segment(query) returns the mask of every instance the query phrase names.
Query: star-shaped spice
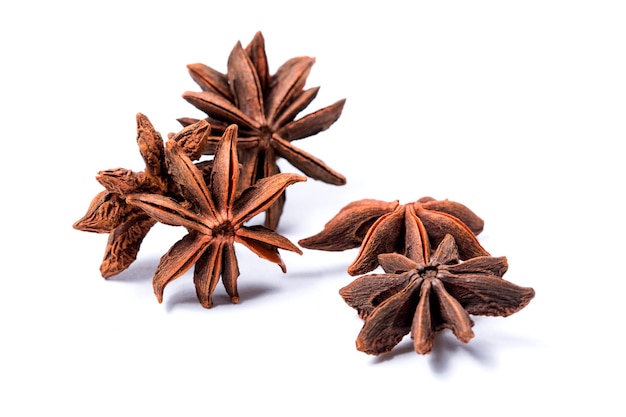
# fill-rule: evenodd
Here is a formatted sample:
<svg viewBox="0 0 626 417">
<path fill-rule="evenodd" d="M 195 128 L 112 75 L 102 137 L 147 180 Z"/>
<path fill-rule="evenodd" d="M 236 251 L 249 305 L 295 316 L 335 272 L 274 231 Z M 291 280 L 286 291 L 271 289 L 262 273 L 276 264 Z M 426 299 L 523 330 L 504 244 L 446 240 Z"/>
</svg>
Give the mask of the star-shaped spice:
<svg viewBox="0 0 626 417">
<path fill-rule="evenodd" d="M 263 35 L 259 31 L 245 50 L 238 41 L 228 58 L 227 75 L 203 64 L 187 65 L 191 75 L 203 92 L 184 92 L 183 98 L 200 110 L 206 113 L 214 134 L 220 134 L 229 124 L 237 124 L 239 128 L 239 156 L 243 168 L 240 178 L 239 190 L 243 190 L 261 179 L 279 172 L 278 159 L 283 158 L 311 178 L 335 185 L 343 185 L 347 180 L 319 159 L 295 146 L 294 141 L 314 135 L 328 128 L 340 117 L 345 99 L 297 119 L 297 115 L 314 101 L 320 87 L 303 89 L 315 59 L 310 57 L 298 57 L 287 60 L 274 74 L 270 76 Z M 267 209 L 265 225 L 276 230 L 285 202 L 285 196 L 281 195 L 274 204 Z M 211 136 L 204 153 L 212 155 L 220 136 Z M 180 122 L 184 125 L 198 121 L 191 118 L 180 118 Z"/>
<path fill-rule="evenodd" d="M 305 181 L 306 177 L 296 174 L 278 174 L 265 178 L 238 194 L 236 189 L 240 172 L 237 153 L 237 125 L 231 125 L 225 131 L 216 150 L 209 185 L 205 183 L 201 172 L 175 141 L 169 140 L 165 147 L 165 158 L 170 175 L 191 207 L 182 204 L 171 198 L 158 194 L 135 194 L 127 198 L 128 203 L 142 209 L 155 220 L 165 224 L 186 227 L 189 233 L 172 246 L 161 259 L 153 279 L 153 285 L 158 301 L 162 302 L 164 289 L 167 284 L 182 275 L 194 265 L 194 280 L 197 296 L 203 307 L 212 307 L 212 295 L 220 277 L 232 302 L 238 302 L 237 281 L 239 270 L 234 248 L 234 242 L 241 243 L 262 258 L 278 264 L 285 273 L 286 269 L 277 249 L 284 249 L 302 254 L 300 249 L 286 238 L 263 226 L 244 226 L 245 222 L 260 213 L 276 200 L 286 187 L 296 182 Z"/>
<path fill-rule="evenodd" d="M 100 233 L 110 233 L 100 269 L 102 276 L 107 278 L 117 274 L 128 268 L 136 258 L 143 239 L 156 222 L 142 210 L 127 204 L 126 199 L 129 194 L 146 192 L 172 196 L 177 196 L 177 189 L 172 183 L 165 166 L 163 139 L 146 116 L 140 113 L 136 115 L 137 125 L 137 142 L 140 153 L 145 163 L 145 171 L 137 172 L 121 168 L 100 171 L 96 178 L 105 188 L 92 201 L 85 215 L 72 226 L 77 230 Z M 170 138 L 178 144 L 193 159 L 199 158 L 206 144 L 210 129 L 209 124 L 204 120 L 186 127 L 176 134 L 170 134 Z M 201 163 L 205 170 L 210 172 L 210 164 Z"/>
<path fill-rule="evenodd" d="M 489 255 L 474 236 L 483 230 L 483 220 L 462 204 L 447 200 L 436 200 L 430 197 L 424 197 L 414 202 L 402 205 L 398 201 L 388 202 L 371 199 L 360 200 L 347 205 L 327 223 L 321 232 L 313 236 L 300 240 L 298 244 L 304 248 L 331 251 L 341 251 L 361 246 L 357 257 L 348 268 L 348 273 L 352 275 L 364 274 L 373 270 L 378 266 L 378 255 L 386 253 L 400 253 L 412 258 L 414 252 L 429 252 L 429 247 L 436 247 L 442 240 L 446 234 L 451 234 L 456 240 L 459 250 L 460 259 L 468 259 L 473 257 Z"/>
<path fill-rule="evenodd" d="M 452 235 L 446 235 L 430 259 L 428 250 L 422 254 L 414 253 L 415 258 L 411 259 L 399 254 L 383 254 L 379 256 L 379 262 L 386 273 L 368 275 L 358 278 L 339 292 L 348 305 L 352 306 L 365 321 L 356 341 L 357 349 L 369 354 L 377 355 L 390 352 L 409 332 L 413 340 L 414 350 L 421 355 L 432 351 L 435 334 L 448 327 L 462 343 L 467 343 L 474 337 L 470 315 L 507 316 L 518 311 L 527 305 L 534 296 L 534 290 L 515 285 L 501 278 L 508 268 L 506 257 L 479 256 L 460 263 L 456 244 Z"/>
</svg>

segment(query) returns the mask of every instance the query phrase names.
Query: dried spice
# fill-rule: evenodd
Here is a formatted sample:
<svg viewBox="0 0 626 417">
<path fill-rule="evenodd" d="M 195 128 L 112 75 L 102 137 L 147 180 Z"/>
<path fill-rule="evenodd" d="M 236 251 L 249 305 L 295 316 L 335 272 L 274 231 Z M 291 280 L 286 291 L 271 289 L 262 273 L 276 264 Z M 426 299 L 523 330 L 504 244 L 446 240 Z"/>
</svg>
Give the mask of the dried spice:
<svg viewBox="0 0 626 417">
<path fill-rule="evenodd" d="M 286 271 L 279 249 L 303 254 L 299 247 L 275 231 L 284 208 L 286 187 L 308 179 L 302 175 L 281 173 L 277 163 L 282 157 L 309 177 L 336 185 L 346 184 L 346 179 L 319 159 L 294 146 L 294 142 L 328 129 L 341 115 L 346 99 L 296 119 L 315 99 L 320 88 L 304 88 L 315 59 L 303 56 L 290 59 L 270 75 L 263 36 L 259 31 L 245 48 L 238 41 L 230 54 L 225 74 L 203 64 L 188 65 L 189 73 L 203 91 L 183 93 L 183 98 L 207 115 L 206 119 L 178 118 L 184 128 L 176 134 L 170 132 L 166 143 L 144 114 L 137 114 L 137 143 L 146 168 L 142 173 L 120 168 L 100 171 L 96 179 L 106 188 L 93 199 L 86 214 L 73 225 L 78 230 L 110 234 L 100 271 L 105 279 L 126 269 L 136 258 L 143 239 L 156 223 L 184 227 L 188 232 L 162 256 L 153 278 L 153 290 L 161 303 L 166 285 L 191 270 L 198 300 L 205 309 L 213 305 L 213 293 L 220 280 L 233 303 L 240 302 L 237 284 L 240 272 L 234 244 L 239 243 Z M 474 338 L 472 315 L 507 316 L 524 308 L 534 298 L 534 289 L 521 287 L 502 279 L 509 266 L 505 257 L 491 257 L 475 237 L 483 231 L 483 220 L 461 203 L 425 197 L 407 204 L 366 199 L 348 204 L 315 235 L 298 241 L 303 248 L 332 251 L 340 251 L 361 247 L 356 258 L 347 270 L 350 275 L 366 274 L 381 266 L 384 273 L 362 275 L 338 292 L 365 322 L 356 340 L 357 349 L 376 356 L 390 351 L 409 333 L 418 354 L 430 353 L 437 334 L 447 328 L 464 344 Z M 247 226 L 247 221 L 265 211 L 265 226 Z M 201 160 L 202 155 L 214 155 L 213 160 Z"/>
<path fill-rule="evenodd" d="M 140 113 L 136 115 L 137 125 L 137 141 L 140 153 L 145 163 L 145 171 L 137 172 L 121 168 L 100 171 L 96 178 L 105 188 L 92 201 L 85 215 L 72 226 L 78 230 L 99 233 L 110 233 L 100 270 L 102 276 L 107 278 L 117 274 L 128 268 L 135 259 L 145 236 L 156 222 L 140 209 L 127 203 L 126 198 L 129 194 L 146 192 L 177 197 L 177 188 L 173 185 L 165 166 L 163 140 L 146 116 Z M 171 140 L 176 141 L 189 157 L 197 159 L 206 145 L 210 129 L 207 121 L 201 121 L 186 127 L 176 134 L 170 134 Z M 210 164 L 203 163 L 199 165 L 206 173 L 210 172 Z"/>
<path fill-rule="evenodd" d="M 243 168 L 240 177 L 239 192 L 261 179 L 280 172 L 277 164 L 278 158 L 283 158 L 311 178 L 335 185 L 343 185 L 347 180 L 319 159 L 293 145 L 294 141 L 314 135 L 329 128 L 341 115 L 345 99 L 297 119 L 296 118 L 317 96 L 320 87 L 303 89 L 315 59 L 303 56 L 290 59 L 270 76 L 263 35 L 259 31 L 245 50 L 239 41 L 229 56 L 226 75 L 201 63 L 187 65 L 191 76 L 201 88 L 202 92 L 185 92 L 182 97 L 207 115 L 213 131 L 204 150 L 204 154 L 213 154 L 220 136 L 229 124 L 237 124 L 239 128 L 239 158 Z M 285 204 L 284 193 L 266 210 L 265 226 L 276 230 Z M 185 125 L 197 122 L 194 118 L 180 118 L 180 122 Z"/>
<path fill-rule="evenodd" d="M 153 285 L 158 301 L 162 302 L 164 289 L 167 284 L 182 275 L 194 265 L 194 282 L 198 299 L 205 308 L 213 306 L 212 295 L 220 277 L 232 302 L 238 302 L 237 280 L 239 275 L 238 264 L 234 249 L 234 242 L 241 243 L 262 258 L 279 265 L 284 273 L 286 269 L 277 249 L 284 249 L 301 254 L 300 249 L 286 238 L 263 226 L 244 226 L 245 222 L 263 211 L 277 199 L 287 186 L 300 181 L 305 181 L 306 177 L 296 174 L 276 174 L 260 180 L 240 193 L 236 193 L 240 169 L 237 153 L 237 125 L 230 125 L 225 131 L 216 149 L 209 184 L 205 183 L 202 173 L 175 140 L 169 140 L 165 146 L 165 161 L 170 175 L 189 204 L 185 205 L 169 197 L 159 194 L 142 193 L 128 196 L 126 201 L 144 211 L 155 220 L 168 225 L 186 227 L 189 233 L 171 247 L 161 259 L 153 279 Z"/>
<path fill-rule="evenodd" d="M 379 261 L 386 274 L 364 275 L 339 291 L 348 305 L 356 309 L 364 324 L 356 340 L 357 349 L 369 354 L 379 355 L 390 351 L 410 332 L 415 352 L 426 355 L 432 350 L 435 334 L 448 327 L 461 342 L 468 343 L 473 337 L 473 322 L 469 315 L 507 316 L 518 311 L 527 305 L 534 296 L 534 289 L 516 286 L 502 278 L 508 267 L 506 257 L 480 256 L 461 262 L 454 238 L 448 234 L 443 238 L 431 258 L 429 250 L 412 252 L 413 259 L 394 253 L 379 255 Z"/>
<path fill-rule="evenodd" d="M 467 259 L 478 256 L 490 255 L 480 244 L 475 236 L 483 230 L 484 221 L 462 204 L 447 200 L 436 200 L 430 197 L 423 197 L 415 202 L 401 205 L 397 201 L 391 202 L 369 199 L 362 200 L 348 204 L 328 222 L 320 233 L 299 241 L 299 245 L 305 248 L 330 251 L 341 251 L 361 246 L 356 258 L 348 268 L 348 273 L 353 276 L 367 273 L 378 267 L 378 254 L 397 253 L 411 257 L 414 252 L 422 252 L 425 247 L 437 247 L 446 234 L 451 234 L 457 242 L 460 259 Z"/>
</svg>

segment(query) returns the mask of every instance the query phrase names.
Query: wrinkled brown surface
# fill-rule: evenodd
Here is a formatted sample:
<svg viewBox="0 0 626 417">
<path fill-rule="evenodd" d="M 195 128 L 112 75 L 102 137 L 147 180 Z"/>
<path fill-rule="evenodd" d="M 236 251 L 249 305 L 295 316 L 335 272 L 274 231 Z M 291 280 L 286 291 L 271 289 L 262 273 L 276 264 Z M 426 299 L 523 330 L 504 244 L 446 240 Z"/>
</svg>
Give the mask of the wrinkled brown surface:
<svg viewBox="0 0 626 417">
<path fill-rule="evenodd" d="M 356 340 L 357 349 L 369 354 L 378 355 L 391 351 L 408 333 L 412 337 L 414 350 L 421 355 L 431 352 L 436 334 L 445 328 L 450 329 L 461 342 L 468 343 L 473 337 L 473 322 L 470 315 L 507 316 L 524 308 L 534 296 L 534 289 L 517 286 L 501 278 L 508 268 L 505 257 L 482 256 L 460 262 L 457 246 L 452 235 L 448 234 L 442 240 L 430 259 L 426 257 L 423 261 L 415 261 L 397 253 L 381 254 L 378 259 L 386 274 L 373 274 L 360 277 L 340 290 L 340 294 L 348 305 L 356 309 L 360 317 L 364 319 L 364 325 Z"/>
<path fill-rule="evenodd" d="M 246 246 L 260 257 L 279 265 L 282 270 L 287 270 L 277 250 L 282 249 L 300 253 L 300 249 L 284 237 L 264 226 L 244 226 L 245 222 L 265 210 L 278 198 L 289 185 L 307 179 L 299 174 L 278 174 L 262 179 L 238 194 L 237 187 L 240 170 L 237 148 L 237 125 L 232 125 L 226 129 L 217 147 L 208 184 L 203 174 L 184 151 L 177 141 L 169 140 L 165 148 L 165 158 L 169 174 L 185 199 L 190 204 L 183 204 L 167 196 L 147 193 L 133 194 L 127 198 L 128 203 L 140 209 L 156 221 L 169 225 L 186 227 L 189 233 L 173 245 L 161 259 L 153 280 L 154 291 L 159 302 L 163 300 L 164 289 L 169 283 L 182 275 L 194 265 L 194 282 L 198 299 L 203 307 L 209 308 L 213 305 L 212 294 L 220 278 L 233 303 L 239 301 L 236 283 L 239 275 L 239 270 L 233 244 L 238 242 Z"/>
<path fill-rule="evenodd" d="M 319 88 L 303 89 L 316 59 L 303 56 L 289 59 L 270 76 L 263 35 L 259 31 L 245 48 L 238 41 L 228 58 L 226 75 L 201 63 L 188 65 L 190 75 L 201 88 L 202 92 L 184 92 L 183 98 L 206 114 L 214 133 L 208 140 L 203 153 L 213 155 L 220 135 L 229 124 L 239 125 L 239 159 L 243 167 L 238 187 L 239 192 L 263 178 L 280 173 L 277 162 L 282 157 L 310 178 L 340 186 L 346 183 L 345 177 L 328 167 L 323 161 L 293 145 L 292 141 L 312 136 L 327 129 L 339 119 L 343 109 L 344 99 L 297 119 L 298 115 L 315 99 Z M 265 226 L 276 230 L 286 201 L 283 194 L 266 211 Z M 182 125 L 198 122 L 194 118 L 180 118 Z"/>
<path fill-rule="evenodd" d="M 484 221 L 463 204 L 447 200 L 435 200 L 430 197 L 423 197 L 415 202 L 401 205 L 397 202 L 387 202 L 371 199 L 360 200 L 347 205 L 325 225 L 322 231 L 317 234 L 299 241 L 299 245 L 305 248 L 330 251 L 341 251 L 361 246 L 356 258 L 348 268 L 348 273 L 352 275 L 364 274 L 373 270 L 378 266 L 378 255 L 386 253 L 400 253 L 413 258 L 420 253 L 425 253 L 438 246 L 446 234 L 452 234 L 458 244 L 460 259 L 467 259 L 478 256 L 490 255 L 479 243 L 475 235 L 482 232 Z"/>
<path fill-rule="evenodd" d="M 85 215 L 72 225 L 77 230 L 110 234 L 100 268 L 101 275 L 105 278 L 118 274 L 128 268 L 136 258 L 144 238 L 155 223 L 146 213 L 136 207 L 127 204 L 126 196 L 136 193 L 152 193 L 174 197 L 180 196 L 172 183 L 165 164 L 165 156 L 162 136 L 156 131 L 147 117 L 140 113 L 136 115 L 137 129 L 137 144 L 145 165 L 144 171 L 140 172 L 119 168 L 100 171 L 96 179 L 105 189 L 93 199 Z M 187 155 L 193 159 L 199 157 L 206 146 L 210 128 L 206 121 L 202 121 L 186 127 L 176 134 L 170 134 L 171 139 L 179 144 Z M 202 163 L 203 172 L 210 172 L 211 165 Z"/>
<path fill-rule="evenodd" d="M 358 247 L 362 242 L 368 230 L 379 217 L 396 209 L 400 203 L 396 202 L 387 202 L 371 199 L 365 199 L 350 203 L 344 207 L 326 224 L 321 232 L 313 236 L 299 240 L 299 245 L 305 248 L 329 251 L 342 251 Z"/>
</svg>

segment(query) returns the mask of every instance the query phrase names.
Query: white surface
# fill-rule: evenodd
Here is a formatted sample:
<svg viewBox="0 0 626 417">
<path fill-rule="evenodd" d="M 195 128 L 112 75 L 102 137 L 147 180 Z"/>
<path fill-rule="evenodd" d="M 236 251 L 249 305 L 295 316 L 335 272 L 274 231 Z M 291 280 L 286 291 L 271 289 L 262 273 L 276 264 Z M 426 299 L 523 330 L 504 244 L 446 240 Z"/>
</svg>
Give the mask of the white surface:
<svg viewBox="0 0 626 417">
<path fill-rule="evenodd" d="M 409 8 L 402 3 L 264 2 L 110 2 L 103 7 L 77 1 L 5 3 L 0 6 L 3 204 L 3 269 L 0 284 L 0 415 L 224 415 L 386 415 L 534 415 L 538 412 L 623 415 L 623 298 L 626 280 L 623 269 L 624 152 L 626 101 L 626 9 L 622 1 L 418 2 Z M 353 343 L 362 323 L 336 292 L 352 280 L 344 271 L 357 252 L 283 254 L 289 273 L 239 247 L 241 304 L 231 306 L 218 286 L 215 309 L 205 310 L 197 302 L 189 274 L 167 286 L 163 305 L 156 302 L 150 280 L 161 255 L 182 235 L 179 229 L 158 226 L 148 236 L 135 264 L 121 276 L 104 281 L 98 271 L 107 236 L 74 231 L 70 225 L 83 215 L 91 198 L 101 189 L 93 176 L 103 168 L 144 169 L 135 142 L 135 113 L 144 112 L 162 134 L 180 129 L 176 117 L 203 115 L 180 97 L 185 90 L 197 90 L 184 65 L 198 61 L 222 70 L 236 40 L 247 44 L 258 29 L 264 33 L 271 70 L 295 55 L 317 57 L 307 86 L 323 87 L 308 112 L 347 97 L 344 115 L 327 131 L 297 143 L 349 178 L 346 187 L 336 187 L 312 181 L 291 186 L 280 231 L 294 242 L 317 232 L 345 203 L 365 197 L 410 202 L 426 195 L 463 202 L 487 223 L 479 241 L 494 255 L 507 255 L 510 265 L 506 280 L 535 288 L 537 296 L 524 310 L 508 318 L 476 318 L 475 339 L 463 346 L 447 332 L 441 335 L 431 356 L 416 355 L 404 341 L 390 356 L 375 358 L 357 351 Z"/>
</svg>

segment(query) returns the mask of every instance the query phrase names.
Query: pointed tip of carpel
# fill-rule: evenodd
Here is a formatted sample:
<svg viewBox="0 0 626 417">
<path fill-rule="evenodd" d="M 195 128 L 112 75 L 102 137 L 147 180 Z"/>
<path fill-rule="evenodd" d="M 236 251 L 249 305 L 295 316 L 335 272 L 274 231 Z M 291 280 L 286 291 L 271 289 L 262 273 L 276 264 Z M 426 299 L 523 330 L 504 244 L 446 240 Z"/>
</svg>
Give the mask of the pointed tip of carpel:
<svg viewBox="0 0 626 417">
<path fill-rule="evenodd" d="M 350 276 L 354 276 L 361 275 L 362 273 L 357 267 L 353 266 L 349 266 L 346 271 Z"/>
<path fill-rule="evenodd" d="M 147 116 L 142 113 L 138 112 L 136 115 L 136 122 L 138 127 L 141 127 L 147 125 L 151 125 L 151 124 Z"/>
<path fill-rule="evenodd" d="M 299 174 L 293 173 L 287 175 L 291 175 L 291 178 L 290 178 L 292 182 L 290 183 L 305 182 L 309 179 L 307 177 Z"/>
<path fill-rule="evenodd" d="M 110 268 L 105 264 L 107 263 L 103 263 L 100 268 L 100 272 L 103 279 L 107 279 L 121 272 L 121 270 L 115 270 Z"/>
<path fill-rule="evenodd" d="M 469 343 L 474 337 L 475 335 L 472 329 L 470 328 L 465 331 L 458 333 L 460 334 L 455 334 L 458 340 L 465 344 Z"/>
</svg>

